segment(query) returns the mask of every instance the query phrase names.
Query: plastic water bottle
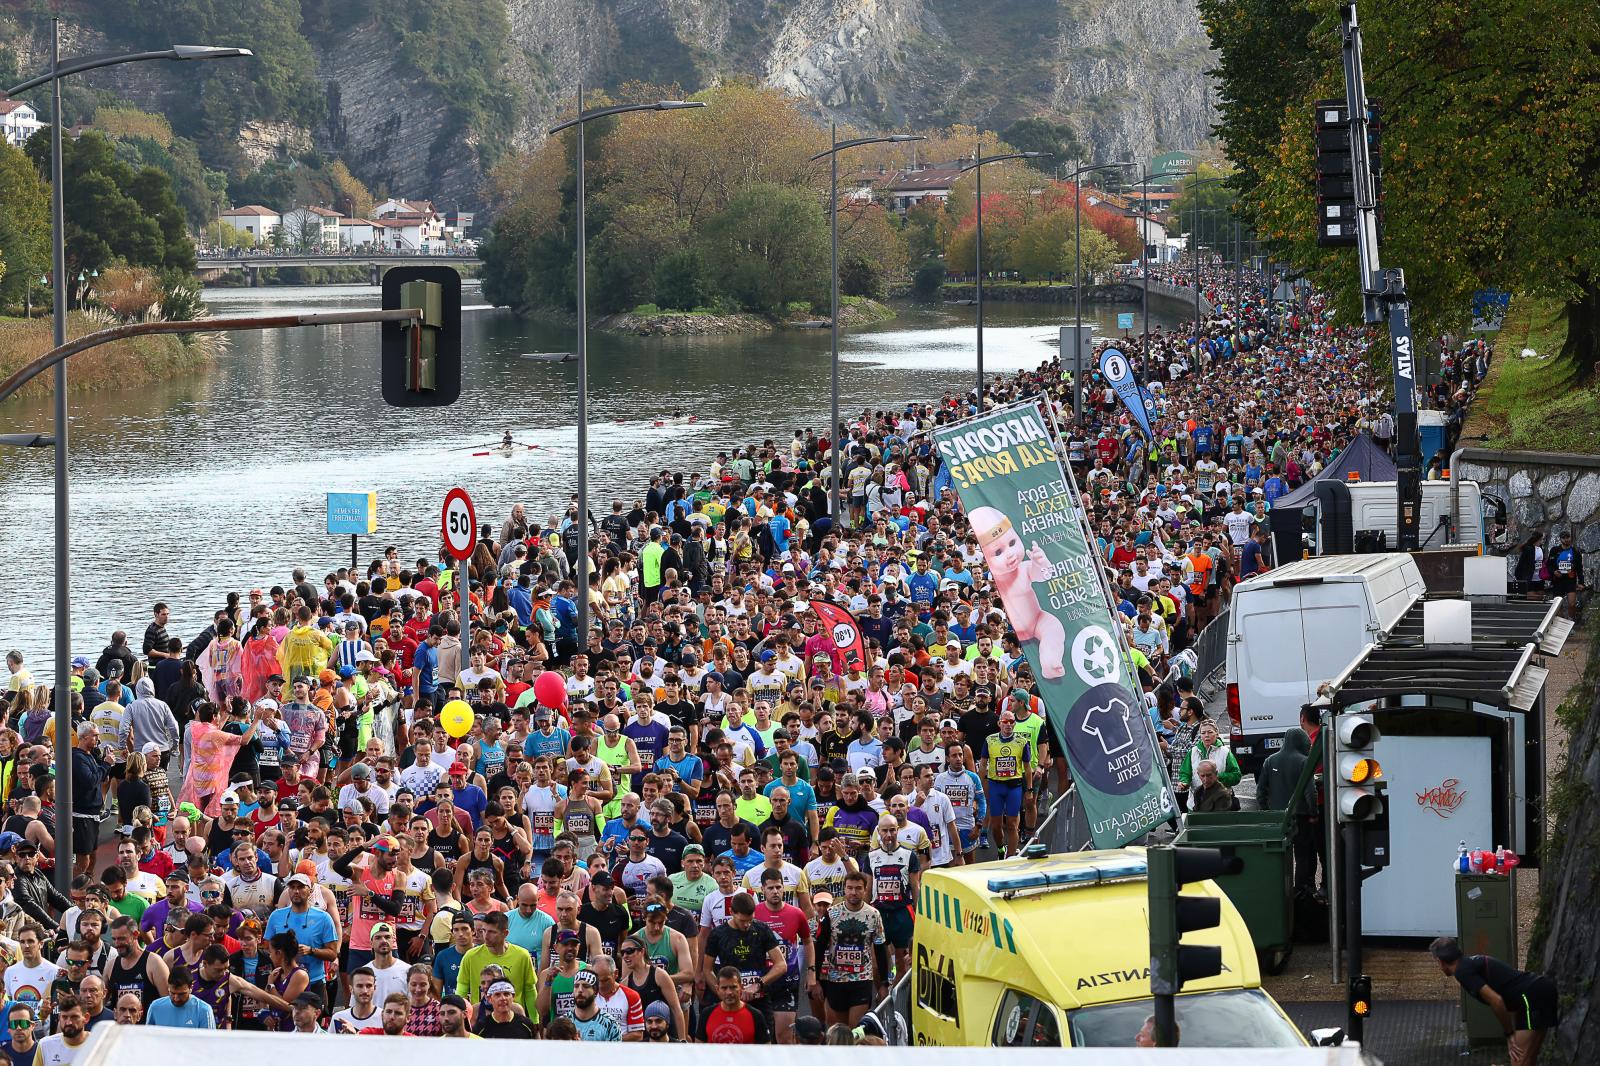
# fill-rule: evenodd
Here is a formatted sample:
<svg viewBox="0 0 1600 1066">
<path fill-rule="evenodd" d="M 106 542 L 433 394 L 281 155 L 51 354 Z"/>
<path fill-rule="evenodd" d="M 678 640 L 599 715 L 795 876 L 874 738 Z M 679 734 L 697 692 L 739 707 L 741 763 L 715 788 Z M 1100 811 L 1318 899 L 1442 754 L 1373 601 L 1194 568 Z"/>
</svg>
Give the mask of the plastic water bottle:
<svg viewBox="0 0 1600 1066">
<path fill-rule="evenodd" d="M 1466 843 L 1463 839 L 1459 845 L 1458 855 L 1456 860 L 1455 869 L 1458 874 L 1467 874 L 1471 872 L 1471 863 L 1468 848 Z"/>
</svg>

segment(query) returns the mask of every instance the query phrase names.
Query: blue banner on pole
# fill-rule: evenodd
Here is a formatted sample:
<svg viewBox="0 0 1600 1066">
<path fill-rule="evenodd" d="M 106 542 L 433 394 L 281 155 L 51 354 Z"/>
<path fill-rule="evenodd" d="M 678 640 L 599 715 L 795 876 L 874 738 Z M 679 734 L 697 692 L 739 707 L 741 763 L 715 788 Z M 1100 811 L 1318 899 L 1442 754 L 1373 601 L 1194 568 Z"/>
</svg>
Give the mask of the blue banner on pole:
<svg viewBox="0 0 1600 1066">
<path fill-rule="evenodd" d="M 1118 328 L 1125 331 L 1133 329 L 1134 323 L 1134 314 L 1130 312 L 1125 313 L 1118 313 L 1117 318 Z"/>
<path fill-rule="evenodd" d="M 1130 363 L 1120 350 L 1108 347 L 1101 355 L 1100 370 L 1107 383 L 1133 417 L 1147 439 L 1152 439 L 1151 418 L 1154 412 L 1154 401 L 1150 393 L 1137 381 Z"/>
</svg>

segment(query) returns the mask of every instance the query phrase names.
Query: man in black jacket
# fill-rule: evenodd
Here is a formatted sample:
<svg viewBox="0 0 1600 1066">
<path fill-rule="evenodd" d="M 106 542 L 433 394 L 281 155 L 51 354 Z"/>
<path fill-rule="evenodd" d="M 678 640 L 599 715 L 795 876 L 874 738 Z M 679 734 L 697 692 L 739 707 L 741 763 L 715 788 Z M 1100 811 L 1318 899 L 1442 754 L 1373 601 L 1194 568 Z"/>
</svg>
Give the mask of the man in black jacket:
<svg viewBox="0 0 1600 1066">
<path fill-rule="evenodd" d="M 135 656 L 127 642 L 127 635 L 125 631 L 119 630 L 113 633 L 110 644 L 101 652 L 95 668 L 102 678 L 110 678 L 110 664 L 114 662 L 121 664 L 121 675 L 125 678 L 131 677 L 135 660 Z"/>
<path fill-rule="evenodd" d="M 26 841 L 16 846 L 17 863 L 12 891 L 13 898 L 28 917 L 49 928 L 55 927 L 59 916 L 74 904 L 56 890 L 49 877 L 39 870 L 37 845 Z"/>
</svg>

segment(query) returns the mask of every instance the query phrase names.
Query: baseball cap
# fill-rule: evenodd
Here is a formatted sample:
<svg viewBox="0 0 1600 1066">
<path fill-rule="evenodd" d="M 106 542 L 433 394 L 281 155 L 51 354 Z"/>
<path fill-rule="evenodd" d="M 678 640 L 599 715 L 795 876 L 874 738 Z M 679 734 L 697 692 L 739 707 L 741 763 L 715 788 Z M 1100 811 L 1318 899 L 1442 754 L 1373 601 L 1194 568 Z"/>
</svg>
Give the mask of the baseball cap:
<svg viewBox="0 0 1600 1066">
<path fill-rule="evenodd" d="M 140 749 L 141 755 L 148 755 L 159 754 L 162 749 L 159 745 L 153 742 L 146 742 Z"/>
<path fill-rule="evenodd" d="M 683 855 L 696 854 L 704 857 L 705 853 L 704 848 L 699 843 L 690 843 L 683 848 L 681 854 Z M 4 840 L 1 836 L 0 840 Z"/>
<path fill-rule="evenodd" d="M 941 721 L 940 726 L 941 729 L 951 728 L 950 729 L 958 728 L 958 724 L 956 720 L 952 718 L 946 718 Z"/>
<path fill-rule="evenodd" d="M 465 764 L 458 761 L 452 764 L 448 771 L 451 776 L 460 775 L 465 775 L 469 772 L 468 768 Z"/>
<path fill-rule="evenodd" d="M 323 1007 L 323 999 L 321 995 L 314 991 L 307 990 L 299 994 L 294 1001 L 294 1005 L 313 1007 L 319 1010 Z"/>
<path fill-rule="evenodd" d="M 5 831 L 7 832 L 0 832 L 0 852 L 9 851 L 16 847 L 25 839 L 15 832 Z"/>
<path fill-rule="evenodd" d="M 796 1018 L 793 1027 L 795 1036 L 798 1043 L 804 1045 L 821 1045 L 825 1032 L 821 1021 L 812 1015 L 805 1015 Z M 664 1002 L 656 1001 L 664 1007 Z"/>
<path fill-rule="evenodd" d="M 288 885 L 299 885 L 307 887 L 311 887 L 312 883 L 311 879 L 307 874 L 297 871 L 287 878 Z M 375 933 L 377 928 L 375 925 L 374 931 Z"/>
<path fill-rule="evenodd" d="M 325 683 L 329 683 L 336 680 L 337 676 L 333 670 L 329 669 L 323 669 L 319 675 L 319 681 Z"/>
<path fill-rule="evenodd" d="M 348 679 L 354 676 L 357 672 L 355 667 L 350 665 L 341 666 L 338 673 L 341 678 Z"/>
<path fill-rule="evenodd" d="M 384 934 L 394 935 L 395 929 L 392 924 L 385 922 L 381 922 L 374 925 L 370 932 L 370 936 L 376 936 Z M 291 881 L 296 877 L 302 877 L 304 875 L 296 874 L 291 877 Z"/>
<path fill-rule="evenodd" d="M 89 661 L 86 657 L 80 656 L 72 657 L 71 664 L 72 668 L 87 668 L 89 665 Z"/>
<path fill-rule="evenodd" d="M 569 929 L 558 929 L 555 935 L 555 942 L 559 943 L 570 942 L 576 942 L 580 939 L 577 931 Z"/>
<path fill-rule="evenodd" d="M 390 852 L 398 849 L 398 842 L 394 836 L 385 834 L 377 837 L 371 842 L 371 848 L 377 851 Z"/>
<path fill-rule="evenodd" d="M 356 763 L 351 769 L 351 777 L 354 779 L 366 779 L 372 776 L 371 767 L 364 763 Z"/>
<path fill-rule="evenodd" d="M 829 905 L 834 901 L 832 893 L 825 889 L 812 893 L 811 898 L 814 907 L 825 907 Z"/>
<path fill-rule="evenodd" d="M 591 885 L 598 885 L 604 887 L 611 887 L 614 883 L 612 876 L 609 872 L 602 870 L 593 875 L 591 879 Z"/>
<path fill-rule="evenodd" d="M 184 882 L 188 880 L 187 874 L 185 868 L 181 867 L 175 867 L 165 875 L 164 881 L 171 881 Z"/>
</svg>

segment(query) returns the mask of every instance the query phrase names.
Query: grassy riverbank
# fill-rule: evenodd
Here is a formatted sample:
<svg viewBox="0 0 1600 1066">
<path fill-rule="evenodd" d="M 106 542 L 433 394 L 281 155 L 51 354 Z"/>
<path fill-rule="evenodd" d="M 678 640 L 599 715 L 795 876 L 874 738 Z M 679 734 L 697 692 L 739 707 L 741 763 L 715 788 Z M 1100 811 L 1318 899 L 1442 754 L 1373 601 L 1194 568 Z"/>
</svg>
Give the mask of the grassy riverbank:
<svg viewBox="0 0 1600 1066">
<path fill-rule="evenodd" d="M 1486 380 L 1475 400 L 1464 435 L 1487 435 L 1487 446 L 1497 448 L 1560 451 L 1589 454 L 1600 453 L 1600 380 L 1580 385 L 1573 382 L 1572 366 L 1557 357 L 1567 333 L 1559 301 L 1514 297 L 1499 334 L 1494 339 L 1496 357 Z M 1531 348 L 1537 355 L 1523 359 L 1522 350 Z"/>
<path fill-rule="evenodd" d="M 176 336 L 147 336 L 120 340 L 71 357 L 69 387 L 74 392 L 124 389 L 197 371 L 210 363 L 226 341 L 219 333 L 183 338 Z M 28 319 L 0 317 L 0 379 L 5 377 L 52 348 L 51 321 L 49 317 Z M 73 311 L 68 320 L 68 337 L 74 337 L 108 327 L 108 321 Z M 53 375 L 46 372 L 23 387 L 19 396 L 46 395 L 52 387 Z"/>
</svg>

